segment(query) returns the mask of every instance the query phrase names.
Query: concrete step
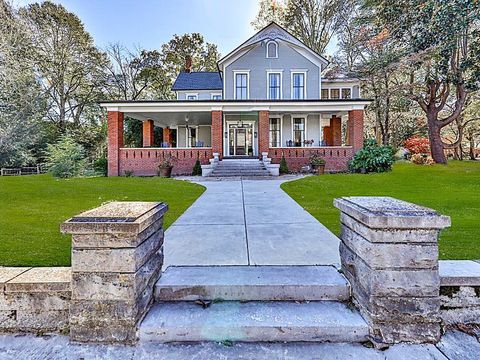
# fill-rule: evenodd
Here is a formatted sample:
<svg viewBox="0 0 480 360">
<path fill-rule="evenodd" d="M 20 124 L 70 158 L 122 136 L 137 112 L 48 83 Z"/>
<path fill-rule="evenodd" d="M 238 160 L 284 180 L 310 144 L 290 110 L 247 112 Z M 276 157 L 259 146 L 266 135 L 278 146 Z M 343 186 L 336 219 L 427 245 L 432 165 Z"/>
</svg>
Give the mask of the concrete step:
<svg viewBox="0 0 480 360">
<path fill-rule="evenodd" d="M 345 301 L 350 298 L 350 289 L 347 280 L 332 266 L 193 266 L 189 267 L 169 267 L 155 285 L 155 300 L 161 301 L 212 300 L 216 299 L 246 301 L 259 300 L 289 301 L 320 300 L 328 300 Z"/>
<path fill-rule="evenodd" d="M 368 333 L 367 325 L 359 313 L 339 302 L 311 302 L 307 303 L 285 302 L 223 302 L 213 303 L 206 308 L 193 302 L 156 303 L 146 316 L 139 328 L 139 337 L 142 342 L 188 342 L 211 341 L 274 342 L 282 341 L 287 342 L 361 342 L 366 340 Z"/>
</svg>

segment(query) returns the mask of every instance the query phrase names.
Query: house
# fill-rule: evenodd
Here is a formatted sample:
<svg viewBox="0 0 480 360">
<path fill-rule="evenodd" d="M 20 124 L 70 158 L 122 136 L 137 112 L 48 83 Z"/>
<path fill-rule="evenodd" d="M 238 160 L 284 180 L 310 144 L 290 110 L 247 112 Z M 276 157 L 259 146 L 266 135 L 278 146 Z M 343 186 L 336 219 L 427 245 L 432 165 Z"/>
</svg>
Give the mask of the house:
<svg viewBox="0 0 480 360">
<path fill-rule="evenodd" d="M 187 59 L 185 69 L 178 76 L 172 88 L 176 93 L 176 100 L 158 101 L 111 101 L 100 104 L 108 110 L 108 176 L 119 176 L 130 170 L 137 175 L 154 175 L 160 160 L 170 155 L 178 159 L 173 174 L 190 174 L 197 158 L 204 164 L 215 164 L 225 158 L 250 157 L 278 164 L 284 155 L 291 170 L 298 170 L 308 163 L 309 155 L 316 154 L 325 158 L 327 171 L 342 171 L 347 169 L 347 163 L 363 145 L 364 108 L 370 101 L 361 98 L 360 81 L 343 77 L 326 77 L 328 60 L 308 47 L 276 23 L 271 23 L 218 61 L 218 72 L 191 72 L 191 61 Z M 123 141 L 123 123 L 125 115 L 143 122 L 143 148 L 125 148 Z M 153 126 L 163 127 L 163 138 L 162 147 L 153 147 Z"/>
</svg>

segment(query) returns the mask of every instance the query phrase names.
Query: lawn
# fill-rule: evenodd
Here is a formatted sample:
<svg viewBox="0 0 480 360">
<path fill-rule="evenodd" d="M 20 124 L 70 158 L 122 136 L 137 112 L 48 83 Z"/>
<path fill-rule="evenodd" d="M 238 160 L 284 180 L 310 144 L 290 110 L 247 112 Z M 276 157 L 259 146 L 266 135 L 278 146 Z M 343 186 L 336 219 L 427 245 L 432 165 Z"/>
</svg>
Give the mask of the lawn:
<svg viewBox="0 0 480 360">
<path fill-rule="evenodd" d="M 396 163 L 392 172 L 380 174 L 337 174 L 307 177 L 299 180 L 282 184 L 282 188 L 305 209 L 337 235 L 339 231 L 339 212 L 332 204 L 334 198 L 345 196 L 389 196 L 432 208 L 443 214 L 451 216 L 452 222 L 452 227 L 442 232 L 440 238 L 440 259 L 480 259 L 480 162 L 464 161 L 450 161 L 448 165 L 423 166 L 415 165 L 405 162 Z"/>
<path fill-rule="evenodd" d="M 105 202 L 114 200 L 129 201 L 160 201 L 168 204 L 169 208 L 164 221 L 167 227 L 185 211 L 205 190 L 202 186 L 172 179 L 123 177 L 113 178 L 98 177 L 57 180 L 48 175 L 33 175 L 21 177 L 0 177 L 0 266 L 70 266 L 71 235 L 60 235 L 59 226 L 63 221 L 81 212 L 95 207 Z"/>
</svg>

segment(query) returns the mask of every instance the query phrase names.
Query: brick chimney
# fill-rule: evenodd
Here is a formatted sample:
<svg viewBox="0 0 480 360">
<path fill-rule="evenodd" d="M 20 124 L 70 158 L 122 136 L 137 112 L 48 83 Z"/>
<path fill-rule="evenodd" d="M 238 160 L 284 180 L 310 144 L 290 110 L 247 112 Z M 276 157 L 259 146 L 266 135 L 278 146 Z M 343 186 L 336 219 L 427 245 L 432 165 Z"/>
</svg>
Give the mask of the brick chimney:
<svg viewBox="0 0 480 360">
<path fill-rule="evenodd" d="M 192 72 L 192 58 L 189 54 L 185 59 L 185 72 L 190 73 Z"/>
</svg>

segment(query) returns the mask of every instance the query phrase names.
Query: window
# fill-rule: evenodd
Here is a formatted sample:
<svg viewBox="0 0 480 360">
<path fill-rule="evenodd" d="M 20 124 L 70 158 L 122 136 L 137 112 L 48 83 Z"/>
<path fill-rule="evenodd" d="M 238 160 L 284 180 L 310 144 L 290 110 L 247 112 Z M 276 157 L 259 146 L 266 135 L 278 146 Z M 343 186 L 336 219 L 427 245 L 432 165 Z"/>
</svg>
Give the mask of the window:
<svg viewBox="0 0 480 360">
<path fill-rule="evenodd" d="M 278 45 L 275 41 L 271 41 L 267 43 L 266 50 L 266 57 L 269 58 L 278 58 Z"/>
<path fill-rule="evenodd" d="M 292 99 L 304 99 L 305 97 L 305 73 L 293 73 L 292 76 Z"/>
<path fill-rule="evenodd" d="M 188 127 L 186 128 L 187 134 L 187 147 L 196 147 L 197 135 L 197 128 L 195 127 Z"/>
<path fill-rule="evenodd" d="M 268 98 L 271 99 L 280 99 L 281 97 L 281 74 L 279 73 L 268 73 Z"/>
<path fill-rule="evenodd" d="M 196 100 L 198 99 L 198 95 L 196 94 L 186 94 L 186 99 L 189 100 Z"/>
<path fill-rule="evenodd" d="M 339 99 L 340 97 L 340 89 L 330 89 L 331 99 Z"/>
<path fill-rule="evenodd" d="M 248 73 L 235 73 L 235 98 L 238 99 L 248 99 Z"/>
<path fill-rule="evenodd" d="M 269 141 L 270 147 L 280 147 L 281 145 L 281 122 L 280 118 L 270 118 L 270 123 L 269 132 L 270 136 L 269 137 Z"/>
<path fill-rule="evenodd" d="M 303 118 L 293 118 L 293 136 L 294 146 L 299 147 L 303 146 L 303 143 L 305 139 L 305 119 Z"/>
<path fill-rule="evenodd" d="M 211 97 L 212 100 L 220 100 L 222 99 L 222 95 L 218 94 L 212 94 Z"/>
<path fill-rule="evenodd" d="M 329 97 L 329 90 L 327 89 L 322 89 L 321 92 L 321 98 L 324 99 L 328 99 Z"/>
<path fill-rule="evenodd" d="M 342 99 L 351 99 L 351 89 L 349 88 L 344 88 L 341 90 L 342 94 Z"/>
</svg>

